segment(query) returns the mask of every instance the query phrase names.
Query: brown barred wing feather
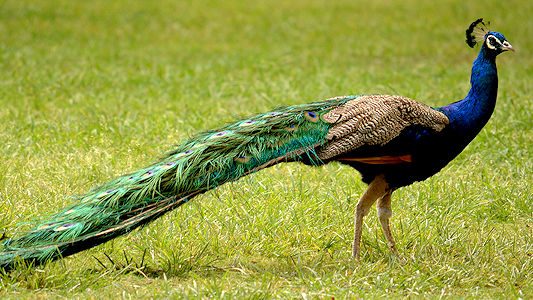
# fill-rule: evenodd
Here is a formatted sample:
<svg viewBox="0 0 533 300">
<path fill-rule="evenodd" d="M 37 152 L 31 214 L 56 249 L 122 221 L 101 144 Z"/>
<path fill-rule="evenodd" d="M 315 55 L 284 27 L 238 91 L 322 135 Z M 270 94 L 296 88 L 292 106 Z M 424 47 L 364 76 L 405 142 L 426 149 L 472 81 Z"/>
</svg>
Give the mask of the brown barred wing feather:
<svg viewBox="0 0 533 300">
<path fill-rule="evenodd" d="M 366 95 L 350 101 L 343 105 L 321 116 L 324 121 L 334 125 L 329 131 L 327 137 L 328 142 L 317 153 L 322 160 L 327 160 L 365 145 L 384 145 L 396 137 L 408 126 L 417 125 L 427 127 L 437 132 L 442 130 L 449 122 L 448 118 L 442 113 L 426 105 L 405 97 L 385 95 Z"/>
</svg>

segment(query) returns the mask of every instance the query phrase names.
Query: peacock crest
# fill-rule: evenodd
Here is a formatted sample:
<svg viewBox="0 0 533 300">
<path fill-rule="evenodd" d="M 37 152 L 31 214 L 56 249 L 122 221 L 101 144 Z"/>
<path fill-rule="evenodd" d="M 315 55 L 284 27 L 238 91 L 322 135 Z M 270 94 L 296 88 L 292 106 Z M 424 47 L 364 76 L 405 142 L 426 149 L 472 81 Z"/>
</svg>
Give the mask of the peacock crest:
<svg viewBox="0 0 533 300">
<path fill-rule="evenodd" d="M 484 40 L 486 35 L 489 31 L 490 22 L 485 23 L 482 18 L 480 18 L 475 21 L 471 23 L 471 24 L 466 31 L 466 42 L 472 49 L 476 44 L 480 43 L 483 43 Z"/>
</svg>

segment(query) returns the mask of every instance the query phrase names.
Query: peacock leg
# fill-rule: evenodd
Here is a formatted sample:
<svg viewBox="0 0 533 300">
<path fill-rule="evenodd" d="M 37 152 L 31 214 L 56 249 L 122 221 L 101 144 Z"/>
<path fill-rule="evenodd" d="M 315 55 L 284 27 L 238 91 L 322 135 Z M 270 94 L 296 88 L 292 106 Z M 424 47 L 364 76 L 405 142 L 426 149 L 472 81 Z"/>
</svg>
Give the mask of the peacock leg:
<svg viewBox="0 0 533 300">
<path fill-rule="evenodd" d="M 390 250 L 392 251 L 394 255 L 399 256 L 396 248 L 394 239 L 391 232 L 390 225 L 390 219 L 392 215 L 391 202 L 391 197 L 392 191 L 388 191 L 386 194 L 377 201 L 377 211 L 378 217 L 380 222 Z"/>
<path fill-rule="evenodd" d="M 357 205 L 355 213 L 355 217 L 354 240 L 353 244 L 352 253 L 353 258 L 358 259 L 360 254 L 360 248 L 362 229 L 363 219 L 368 213 L 370 208 L 375 201 L 385 195 L 388 191 L 388 184 L 385 179 L 383 175 L 379 175 L 370 183 L 367 189 L 360 199 Z"/>
</svg>

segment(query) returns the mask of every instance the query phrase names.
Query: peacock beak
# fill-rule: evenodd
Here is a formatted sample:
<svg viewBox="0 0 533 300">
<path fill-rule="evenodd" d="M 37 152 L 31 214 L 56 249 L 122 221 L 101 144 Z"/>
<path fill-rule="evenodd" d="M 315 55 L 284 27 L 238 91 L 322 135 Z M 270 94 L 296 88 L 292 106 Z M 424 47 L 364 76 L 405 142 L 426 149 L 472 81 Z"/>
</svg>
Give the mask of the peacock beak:
<svg viewBox="0 0 533 300">
<path fill-rule="evenodd" d="M 515 50 L 510 43 L 506 42 L 503 45 L 502 50 L 505 51 L 511 51 L 515 52 Z"/>
</svg>

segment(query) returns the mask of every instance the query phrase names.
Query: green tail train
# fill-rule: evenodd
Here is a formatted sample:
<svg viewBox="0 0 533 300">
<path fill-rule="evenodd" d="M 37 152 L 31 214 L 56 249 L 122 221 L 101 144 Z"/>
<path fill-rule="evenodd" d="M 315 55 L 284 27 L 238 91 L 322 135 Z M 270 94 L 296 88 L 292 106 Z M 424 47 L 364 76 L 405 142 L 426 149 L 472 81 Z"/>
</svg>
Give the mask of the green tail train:
<svg viewBox="0 0 533 300">
<path fill-rule="evenodd" d="M 165 213 L 185 203 L 195 196 L 228 182 L 283 161 L 307 160 L 311 162 L 320 163 L 316 156 L 315 149 L 326 142 L 326 135 L 331 125 L 319 118 L 326 112 L 357 97 L 347 96 L 314 103 L 283 108 L 234 123 L 218 130 L 201 133 L 182 144 L 160 161 L 150 166 L 130 174 L 119 177 L 80 196 L 77 202 L 61 211 L 48 217 L 46 221 L 35 225 L 33 229 L 4 241 L 0 256 L 0 269 L 11 270 L 18 260 L 35 265 L 68 256 L 100 244 L 128 232 L 161 216 Z"/>
</svg>

